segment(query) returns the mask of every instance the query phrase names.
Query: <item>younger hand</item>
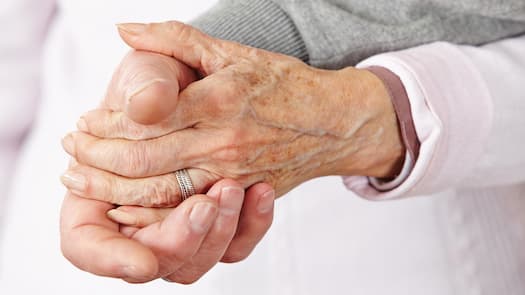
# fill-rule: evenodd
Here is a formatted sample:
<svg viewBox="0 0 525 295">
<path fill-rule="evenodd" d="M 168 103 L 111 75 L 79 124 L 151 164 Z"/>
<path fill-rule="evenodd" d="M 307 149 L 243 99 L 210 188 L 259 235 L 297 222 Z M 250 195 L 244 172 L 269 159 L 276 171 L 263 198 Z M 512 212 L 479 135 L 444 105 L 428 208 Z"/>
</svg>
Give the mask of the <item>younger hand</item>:
<svg viewBox="0 0 525 295">
<path fill-rule="evenodd" d="M 126 226 L 119 228 L 119 224 L 109 220 L 106 214 L 117 216 L 120 211 L 125 212 L 125 208 L 115 211 L 113 205 L 98 201 L 81 198 L 70 193 L 65 197 L 61 213 L 61 245 L 64 256 L 81 269 L 99 275 L 120 278 L 130 282 L 145 282 L 160 278 L 181 283 L 191 283 L 197 280 L 219 261 L 234 262 L 244 259 L 253 249 L 268 229 L 272 221 L 274 192 L 268 185 L 258 184 L 249 189 L 244 199 L 244 188 L 234 181 L 225 180 L 214 185 L 207 195 L 198 195 L 190 198 L 158 220 L 145 220 L 149 225 L 137 219 L 134 227 Z"/>
</svg>

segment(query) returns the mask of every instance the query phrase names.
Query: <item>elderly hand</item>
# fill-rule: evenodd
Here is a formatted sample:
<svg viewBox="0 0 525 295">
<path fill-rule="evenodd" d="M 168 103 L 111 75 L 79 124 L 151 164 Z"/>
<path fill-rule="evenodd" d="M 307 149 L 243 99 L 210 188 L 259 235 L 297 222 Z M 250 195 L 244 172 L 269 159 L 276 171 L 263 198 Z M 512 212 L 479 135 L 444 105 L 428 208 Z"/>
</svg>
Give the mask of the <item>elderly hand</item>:
<svg viewBox="0 0 525 295">
<path fill-rule="evenodd" d="M 204 78 L 188 85 L 166 110 L 164 121 L 145 127 L 131 121 L 133 110 L 140 110 L 140 104 L 121 98 L 122 94 L 115 93 L 113 110 L 126 110 L 130 115 L 112 111 L 96 111 L 85 114 L 78 125 L 83 132 L 69 134 L 63 142 L 66 151 L 82 164 L 68 173 L 82 180 L 71 188 L 81 196 L 123 205 L 160 206 L 172 206 L 179 203 L 180 193 L 172 172 L 187 167 L 198 193 L 203 191 L 221 178 L 236 179 L 245 188 L 263 181 L 275 186 L 278 197 L 306 180 L 325 175 L 364 175 L 389 178 L 397 172 L 404 155 L 396 118 L 388 93 L 381 81 L 368 71 L 349 68 L 338 71 L 326 71 L 313 68 L 293 58 L 212 38 L 189 26 L 176 22 L 158 24 L 127 24 L 120 27 L 121 36 L 132 48 L 155 52 L 174 57 L 198 71 Z M 153 74 L 152 79 L 160 79 Z"/>
<path fill-rule="evenodd" d="M 162 277 L 167 280 L 182 283 L 193 283 L 219 261 L 228 263 L 242 260 L 248 256 L 270 227 L 273 217 L 274 190 L 268 185 L 259 183 L 247 189 L 244 199 L 244 188 L 232 180 L 222 180 L 213 186 L 207 196 L 197 195 L 182 203 L 179 207 L 167 209 L 124 206 L 115 208 L 114 204 L 81 198 L 77 195 L 78 179 L 64 177 L 64 182 L 68 183 L 72 189 L 65 198 L 61 214 L 61 237 L 63 253 L 72 263 L 84 270 L 100 275 L 122 278 L 131 282 L 144 282 Z M 170 114 L 165 110 L 176 107 L 178 92 L 196 79 L 194 72 L 186 66 L 172 58 L 163 55 L 145 52 L 131 52 L 123 61 L 110 84 L 107 95 L 100 108 L 94 112 L 109 113 L 124 120 L 129 128 L 136 127 L 143 137 L 148 135 L 148 127 L 137 123 L 157 124 L 155 131 L 163 127 L 162 119 Z M 83 166 L 72 160 L 69 170 L 78 170 Z M 132 101 L 135 108 L 125 106 Z M 100 181 L 112 181 L 108 178 Z"/>
<path fill-rule="evenodd" d="M 244 198 L 244 188 L 232 180 L 223 180 L 214 185 L 207 195 L 196 195 L 184 202 L 174 209 L 159 209 L 165 217 L 158 221 L 149 218 L 145 221 L 153 224 L 140 228 L 121 226 L 107 218 L 106 213 L 115 206 L 104 202 L 82 198 L 70 193 L 65 198 L 61 214 L 61 243 L 63 254 L 75 265 L 81 269 L 99 275 L 120 278 L 130 282 L 145 282 L 160 278 L 179 283 L 191 283 L 197 280 L 219 261 L 232 262 L 240 260 L 247 256 L 270 226 L 273 214 L 273 189 L 266 184 L 258 184 L 248 189 Z M 241 206 L 244 220 L 243 226 L 238 228 L 238 222 L 241 212 Z M 266 204 L 265 210 L 261 211 L 261 202 Z M 139 212 L 135 212 L 140 216 L 145 214 Z"/>
</svg>

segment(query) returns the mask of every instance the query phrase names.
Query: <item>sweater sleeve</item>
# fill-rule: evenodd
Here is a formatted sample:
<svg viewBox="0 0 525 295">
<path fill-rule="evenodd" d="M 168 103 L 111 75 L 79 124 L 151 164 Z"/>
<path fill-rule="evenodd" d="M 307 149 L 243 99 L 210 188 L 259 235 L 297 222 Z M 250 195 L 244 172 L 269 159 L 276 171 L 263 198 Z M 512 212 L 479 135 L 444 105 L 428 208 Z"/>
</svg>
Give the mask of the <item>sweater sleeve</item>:
<svg viewBox="0 0 525 295">
<path fill-rule="evenodd" d="M 525 0 L 467 0 L 463 1 L 451 0 L 392 0 L 388 1 L 338 0 L 221 0 L 215 7 L 194 21 L 194 25 L 213 36 L 297 57 L 317 67 L 334 69 L 352 65 L 374 54 L 408 48 L 435 41 L 446 41 L 461 44 L 479 45 L 525 32 Z"/>
<path fill-rule="evenodd" d="M 233 41 L 246 45 L 284 54 L 298 58 L 306 62 L 308 61 L 308 53 L 304 42 L 297 28 L 291 19 L 279 5 L 272 1 L 266 0 L 224 0 L 219 2 L 211 9 L 191 22 L 191 24 L 210 35 L 221 39 Z"/>
<path fill-rule="evenodd" d="M 525 101 L 522 88 L 525 71 L 525 35 L 479 47 L 455 45 L 441 42 L 402 51 L 375 56 L 361 63 L 359 67 L 380 66 L 387 68 L 400 77 L 407 91 L 410 100 L 412 115 L 421 146 L 419 157 L 407 179 L 399 187 L 387 192 L 380 192 L 375 189 L 362 177 L 345 177 L 345 183 L 349 189 L 366 198 L 378 200 L 430 194 L 453 188 L 493 186 L 525 182 L 525 138 L 523 130 L 525 123 Z"/>
<path fill-rule="evenodd" d="M 453 0 L 391 0 L 387 1 L 343 0 L 273 0 L 281 5 L 287 14 L 292 18 L 303 38 L 308 51 L 310 64 L 324 68 L 336 68 L 353 65 L 367 57 L 380 53 L 408 48 L 436 41 L 445 41 L 458 44 L 479 45 L 519 34 L 525 32 L 525 0 L 465 0 L 461 1 Z"/>
</svg>

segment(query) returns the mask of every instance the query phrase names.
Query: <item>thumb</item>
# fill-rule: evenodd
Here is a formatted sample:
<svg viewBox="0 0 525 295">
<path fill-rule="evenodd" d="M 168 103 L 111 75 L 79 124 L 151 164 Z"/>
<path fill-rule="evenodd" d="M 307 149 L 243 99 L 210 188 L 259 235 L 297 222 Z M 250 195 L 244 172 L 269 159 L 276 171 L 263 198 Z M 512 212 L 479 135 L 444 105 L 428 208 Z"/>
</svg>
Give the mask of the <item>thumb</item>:
<svg viewBox="0 0 525 295">
<path fill-rule="evenodd" d="M 212 74 L 228 65 L 227 59 L 236 53 L 239 48 L 238 44 L 214 38 L 205 34 L 197 29 L 183 23 L 175 21 L 146 24 L 130 23 L 117 25 L 121 38 L 131 47 L 135 49 L 155 52 L 174 57 L 195 69 L 197 69 L 206 76 Z"/>
<path fill-rule="evenodd" d="M 183 64 L 170 57 L 163 55 L 149 52 L 139 51 L 131 51 L 124 59 L 114 75 L 107 92 L 105 104 L 114 111 L 124 111 L 129 118 L 137 123 L 146 125 L 159 123 L 173 113 L 176 107 L 180 90 L 196 79 L 194 72 Z"/>
</svg>

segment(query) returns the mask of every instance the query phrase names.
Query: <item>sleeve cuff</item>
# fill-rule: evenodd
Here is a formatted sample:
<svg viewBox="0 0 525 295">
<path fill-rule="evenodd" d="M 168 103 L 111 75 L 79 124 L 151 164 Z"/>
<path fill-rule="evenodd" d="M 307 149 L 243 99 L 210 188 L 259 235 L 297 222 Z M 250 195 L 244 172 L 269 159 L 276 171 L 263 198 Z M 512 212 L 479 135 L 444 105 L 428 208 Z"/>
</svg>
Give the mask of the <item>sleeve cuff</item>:
<svg viewBox="0 0 525 295">
<path fill-rule="evenodd" d="M 439 42 L 397 52 L 382 54 L 366 60 L 357 66 L 362 68 L 374 66 L 380 66 L 388 69 L 400 78 L 407 92 L 417 136 L 421 144 L 419 156 L 407 178 L 398 186 L 391 190 L 382 191 L 372 186 L 366 177 L 345 177 L 344 182 L 347 187 L 362 197 L 373 200 L 384 200 L 433 194 L 460 186 L 463 180 L 469 176 L 483 152 L 484 143 L 488 138 L 492 123 L 492 107 L 490 93 L 487 89 L 482 78 L 468 57 L 463 54 L 456 46 L 446 43 Z"/>
<path fill-rule="evenodd" d="M 224 0 L 219 2 L 211 9 L 191 22 L 191 24 L 206 33 L 217 38 L 233 41 L 250 46 L 295 57 L 305 62 L 308 62 L 308 52 L 304 41 L 295 25 L 289 16 L 283 11 L 279 5 L 269 0 L 255 0 L 251 1 L 233 0 Z"/>
<path fill-rule="evenodd" d="M 404 164 L 400 173 L 392 180 L 387 180 L 375 178 L 369 178 L 370 185 L 381 192 L 392 190 L 402 184 L 404 180 L 408 177 L 413 167 L 414 162 L 416 161 L 419 155 L 420 143 L 417 136 L 410 108 L 410 100 L 402 82 L 399 77 L 384 67 L 372 66 L 365 69 L 376 75 L 383 83 L 389 94 L 397 119 L 402 139 L 407 151 L 405 157 Z"/>
<path fill-rule="evenodd" d="M 391 191 L 399 186 L 407 179 L 411 172 L 415 161 L 412 158 L 411 153 L 407 150 L 404 163 L 400 173 L 397 177 L 392 180 L 385 181 L 379 178 L 369 177 L 368 180 L 371 186 L 378 191 L 381 192 Z"/>
</svg>

